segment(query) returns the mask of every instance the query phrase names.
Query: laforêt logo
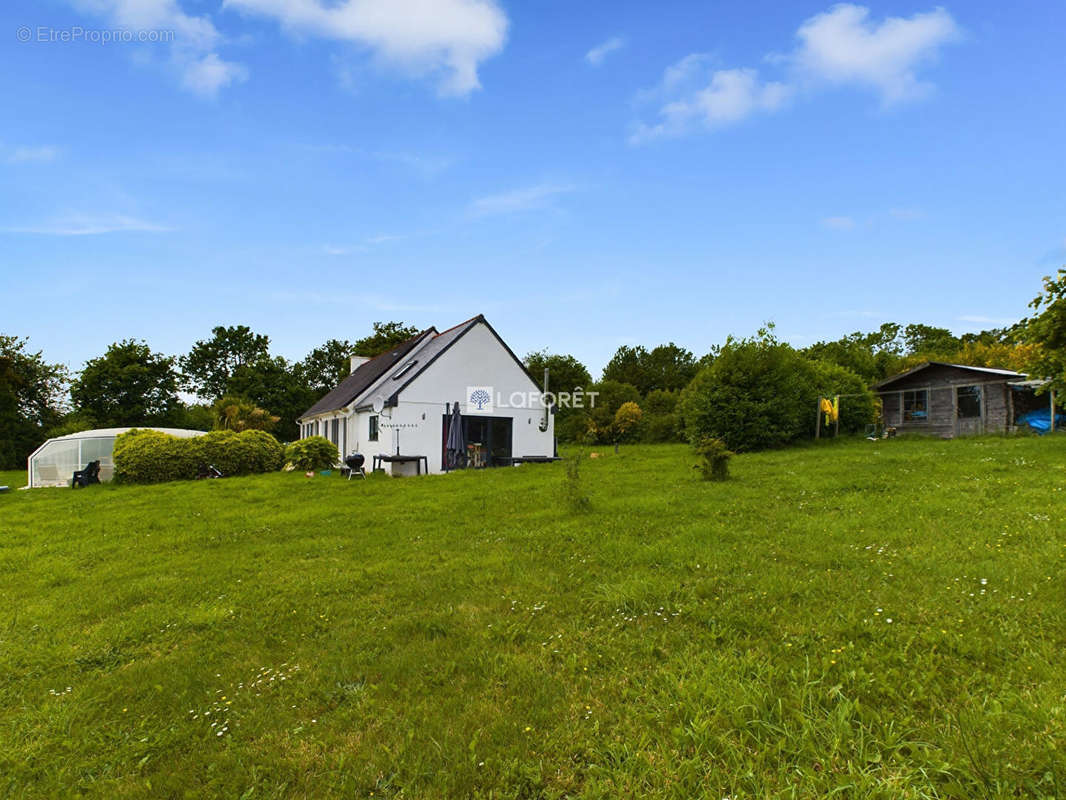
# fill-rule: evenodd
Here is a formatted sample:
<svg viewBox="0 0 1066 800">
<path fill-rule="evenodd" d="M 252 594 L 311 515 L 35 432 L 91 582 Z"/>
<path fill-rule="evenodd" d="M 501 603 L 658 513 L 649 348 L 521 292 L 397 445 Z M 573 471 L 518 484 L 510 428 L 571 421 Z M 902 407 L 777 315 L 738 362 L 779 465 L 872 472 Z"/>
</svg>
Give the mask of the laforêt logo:
<svg viewBox="0 0 1066 800">
<path fill-rule="evenodd" d="M 467 386 L 467 401 L 468 411 L 479 413 L 492 413 L 494 409 L 494 396 L 493 387 L 489 386 Z"/>
</svg>

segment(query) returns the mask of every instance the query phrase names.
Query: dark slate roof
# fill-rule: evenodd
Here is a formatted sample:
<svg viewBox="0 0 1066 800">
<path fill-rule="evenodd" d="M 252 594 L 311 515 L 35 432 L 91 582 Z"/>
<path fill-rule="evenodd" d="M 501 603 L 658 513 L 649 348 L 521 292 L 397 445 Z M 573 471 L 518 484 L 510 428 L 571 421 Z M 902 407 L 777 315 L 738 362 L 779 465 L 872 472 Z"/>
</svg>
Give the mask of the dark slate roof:
<svg viewBox="0 0 1066 800">
<path fill-rule="evenodd" d="M 426 338 L 437 334 L 436 328 L 430 328 L 407 340 L 399 345 L 361 365 L 353 372 L 341 381 L 339 385 L 319 400 L 310 408 L 302 414 L 300 418 L 326 412 L 337 411 L 348 405 L 374 384 Z"/>
<path fill-rule="evenodd" d="M 1011 370 L 964 365 L 945 362 L 930 361 L 899 374 L 892 376 L 874 384 L 871 388 L 879 389 L 889 385 L 903 378 L 907 377 L 931 367 L 946 367 L 971 371 L 1006 380 L 1010 379 L 1027 378 L 1025 374 L 1016 372 Z"/>
</svg>

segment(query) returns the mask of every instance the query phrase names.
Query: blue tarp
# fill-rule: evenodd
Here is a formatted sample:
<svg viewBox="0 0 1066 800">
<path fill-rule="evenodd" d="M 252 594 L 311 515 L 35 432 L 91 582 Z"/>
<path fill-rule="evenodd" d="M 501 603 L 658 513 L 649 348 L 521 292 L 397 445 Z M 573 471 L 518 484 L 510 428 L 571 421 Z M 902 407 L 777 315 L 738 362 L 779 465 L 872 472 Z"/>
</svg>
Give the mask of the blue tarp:
<svg viewBox="0 0 1066 800">
<path fill-rule="evenodd" d="M 1038 433 L 1047 433 L 1050 429 L 1050 409 L 1043 409 L 1031 411 L 1021 415 L 1017 419 L 1018 423 L 1027 425 Z M 1066 429 L 1066 415 L 1060 414 L 1056 414 L 1055 419 L 1055 424 L 1056 430 L 1061 430 Z"/>
</svg>

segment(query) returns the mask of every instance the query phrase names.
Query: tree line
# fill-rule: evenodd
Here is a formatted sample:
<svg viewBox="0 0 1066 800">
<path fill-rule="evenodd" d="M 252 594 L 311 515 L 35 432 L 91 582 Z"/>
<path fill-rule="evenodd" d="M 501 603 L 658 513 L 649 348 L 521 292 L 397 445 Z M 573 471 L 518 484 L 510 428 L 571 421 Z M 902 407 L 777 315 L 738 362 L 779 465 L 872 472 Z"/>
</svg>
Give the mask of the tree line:
<svg viewBox="0 0 1066 800">
<path fill-rule="evenodd" d="M 812 405 L 818 396 L 848 395 L 842 416 L 842 431 L 858 432 L 877 417 L 877 402 L 870 385 L 931 360 L 1013 370 L 1052 380 L 1044 389 L 1066 390 L 1066 269 L 1044 279 L 1043 291 L 1030 303 L 1032 314 L 1010 326 L 957 336 L 945 328 L 924 324 L 885 323 L 872 331 L 860 331 L 798 349 L 778 340 L 771 324 L 750 338 L 731 338 L 700 357 L 672 342 L 649 349 L 641 346 L 620 346 L 596 382 L 585 367 L 571 355 L 535 352 L 525 362 L 535 378 L 548 366 L 554 391 L 572 391 L 577 387 L 598 392 L 595 408 L 557 410 L 556 431 L 561 440 L 589 443 L 695 441 L 708 436 L 722 439 L 736 451 L 782 445 L 810 435 L 815 423 Z"/>
<path fill-rule="evenodd" d="M 374 322 L 371 333 L 355 341 L 329 339 L 295 363 L 270 352 L 270 338 L 243 325 L 214 327 L 209 337 L 195 342 L 188 353 L 176 356 L 153 351 L 146 342 L 129 339 L 112 343 L 102 355 L 88 360 L 74 375 L 62 364 L 48 362 L 40 351 L 32 352 L 27 338 L 0 334 L 0 468 L 20 468 L 30 453 L 48 438 L 95 428 L 138 426 L 187 428 L 199 430 L 267 430 L 284 442 L 298 437 L 297 417 L 348 374 L 351 354 L 373 357 L 418 333 L 419 329 L 396 322 Z M 182 392 L 195 397 L 190 401 L 182 399 Z"/>
<path fill-rule="evenodd" d="M 539 351 L 528 354 L 524 364 L 537 382 L 548 367 L 553 392 L 597 391 L 595 407 L 556 409 L 556 432 L 560 440 L 591 443 L 685 441 L 712 434 L 738 450 L 781 445 L 807 435 L 814 421 L 809 400 L 812 393 L 853 395 L 844 428 L 858 429 L 876 414 L 870 384 L 929 360 L 1012 369 L 1051 379 L 1049 387 L 1066 393 L 1066 271 L 1044 279 L 1043 291 L 1031 302 L 1031 315 L 1008 327 L 955 336 L 947 329 L 930 325 L 886 323 L 872 331 L 858 332 L 798 349 L 779 341 L 770 325 L 748 339 L 729 338 L 700 357 L 672 342 L 651 347 L 620 346 L 595 382 L 586 366 L 572 355 Z M 373 323 L 371 334 L 355 341 L 329 339 L 295 363 L 270 352 L 270 338 L 242 325 L 216 327 L 185 354 L 174 357 L 153 351 L 145 342 L 129 339 L 114 343 L 75 374 L 32 351 L 26 338 L 0 334 L 0 468 L 20 468 L 31 451 L 49 437 L 99 427 L 147 426 L 270 431 L 283 441 L 298 438 L 297 416 L 347 376 L 351 354 L 373 357 L 418 333 L 418 328 L 394 321 Z M 196 396 L 193 402 L 183 401 L 181 392 Z"/>
</svg>

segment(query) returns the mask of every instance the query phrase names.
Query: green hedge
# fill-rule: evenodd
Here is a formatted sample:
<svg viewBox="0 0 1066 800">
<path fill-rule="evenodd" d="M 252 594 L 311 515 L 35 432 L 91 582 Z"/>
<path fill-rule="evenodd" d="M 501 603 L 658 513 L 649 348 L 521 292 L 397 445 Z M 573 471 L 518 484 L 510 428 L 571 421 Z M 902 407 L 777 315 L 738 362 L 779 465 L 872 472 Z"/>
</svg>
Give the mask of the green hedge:
<svg viewBox="0 0 1066 800">
<path fill-rule="evenodd" d="M 134 429 L 116 438 L 113 454 L 116 480 L 134 483 L 152 483 L 195 478 L 202 465 L 213 465 L 225 476 L 242 475 L 275 471 L 281 468 L 284 457 L 284 448 L 274 437 L 264 431 L 250 430 L 239 433 L 227 430 L 211 432 L 195 438 L 179 438 L 158 431 Z"/>
<path fill-rule="evenodd" d="M 317 436 L 311 436 L 292 443 L 285 449 L 285 460 L 301 470 L 316 470 L 332 468 L 338 461 L 339 455 L 337 447 L 325 437 Z"/>
</svg>

